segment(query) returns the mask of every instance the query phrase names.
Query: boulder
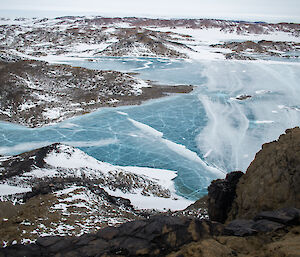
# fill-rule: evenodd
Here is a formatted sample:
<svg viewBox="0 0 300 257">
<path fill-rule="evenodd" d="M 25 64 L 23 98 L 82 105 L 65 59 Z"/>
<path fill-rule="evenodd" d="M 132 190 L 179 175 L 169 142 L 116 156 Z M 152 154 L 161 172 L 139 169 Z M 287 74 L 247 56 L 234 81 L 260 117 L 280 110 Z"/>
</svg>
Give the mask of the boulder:
<svg viewBox="0 0 300 257">
<path fill-rule="evenodd" d="M 224 235 L 235 236 L 251 236 L 256 234 L 259 232 L 264 232 L 262 233 L 274 231 L 283 228 L 286 226 L 283 224 L 264 219 L 256 221 L 252 220 L 248 220 L 236 219 L 238 220 L 234 220 L 227 225 L 224 229 Z"/>
<path fill-rule="evenodd" d="M 238 182 L 236 190 L 236 197 L 233 202 L 232 207 L 228 216 L 228 221 L 238 218 L 241 219 L 252 219 L 258 213 L 264 211 L 272 211 L 278 209 L 290 207 L 300 208 L 300 127 L 286 130 L 286 134 L 281 135 L 278 140 L 263 145 L 261 150 L 257 153 L 254 159 L 248 168 L 245 175 Z"/>
<path fill-rule="evenodd" d="M 236 195 L 236 186 L 239 180 L 244 174 L 240 171 L 235 171 L 227 174 L 225 179 L 214 180 L 208 188 L 208 213 L 211 220 L 219 222 L 224 223 L 227 218 L 227 215 L 231 208 L 232 203 Z"/>
<path fill-rule="evenodd" d="M 274 211 L 267 211 L 259 213 L 255 216 L 254 220 L 260 220 L 265 219 L 283 224 L 293 225 L 294 224 L 299 224 L 300 222 L 300 210 L 295 208 L 285 208 Z"/>
<path fill-rule="evenodd" d="M 253 220 L 249 220 L 237 219 L 238 220 L 234 220 L 227 225 L 224 230 L 224 234 L 226 235 L 235 236 L 247 236 L 256 234 L 257 232 L 256 230 L 252 228 L 254 224 L 254 222 Z"/>
</svg>

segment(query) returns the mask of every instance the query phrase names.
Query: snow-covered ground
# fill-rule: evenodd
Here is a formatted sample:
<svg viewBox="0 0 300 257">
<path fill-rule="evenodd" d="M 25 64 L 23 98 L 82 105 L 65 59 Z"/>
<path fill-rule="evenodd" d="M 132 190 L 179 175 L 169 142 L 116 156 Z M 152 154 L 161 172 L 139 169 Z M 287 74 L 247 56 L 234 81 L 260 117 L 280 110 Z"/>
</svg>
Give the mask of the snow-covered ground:
<svg viewBox="0 0 300 257">
<path fill-rule="evenodd" d="M 161 211 L 174 210 L 180 210 L 185 208 L 193 202 L 177 195 L 175 191 L 173 180 L 176 176 L 176 172 L 167 170 L 162 170 L 143 167 L 126 167 L 116 166 L 103 162 L 97 160 L 78 149 L 73 147 L 61 144 L 47 154 L 44 159 L 45 167 L 40 168 L 33 165 L 30 170 L 12 178 L 2 180 L 0 186 L 1 195 L 7 195 L 17 193 L 27 192 L 31 190 L 29 186 L 34 186 L 36 182 L 44 179 L 57 178 L 73 178 L 88 179 L 93 181 L 102 180 L 99 185 L 111 195 L 119 197 L 128 198 L 136 208 L 143 209 L 156 209 Z"/>
<path fill-rule="evenodd" d="M 80 150 L 71 146 L 62 144 L 55 144 L 20 155 L 1 157 L 0 162 L 1 171 L 0 190 L 0 201 L 12 204 L 7 208 L 2 206 L 3 228 L 1 232 L 0 246 L 4 246 L 9 242 L 15 241 L 21 243 L 32 242 L 40 236 L 59 235 L 79 236 L 85 233 L 93 232 L 103 227 L 116 225 L 144 217 L 146 213 L 154 213 L 179 210 L 183 210 L 193 202 L 177 195 L 175 191 L 173 179 L 177 176 L 175 171 L 155 169 L 143 167 L 122 167 L 99 161 Z M 20 232 L 11 228 L 15 226 L 14 221 L 16 217 L 23 222 L 19 225 Z"/>
<path fill-rule="evenodd" d="M 0 28 L 2 35 L 0 45 L 7 50 L 18 50 L 18 54 L 41 60 L 52 61 L 61 60 L 72 57 L 121 56 L 138 56 L 201 59 L 224 59 L 224 54 L 231 51 L 227 49 L 215 49 L 210 45 L 233 41 L 239 42 L 246 41 L 252 41 L 256 42 L 262 40 L 286 42 L 300 42 L 298 25 L 285 23 L 277 24 L 226 21 L 220 20 L 159 20 L 128 18 L 121 19 L 107 19 L 100 17 L 62 17 L 57 19 L 24 19 L 12 20 L 2 19 Z"/>
</svg>

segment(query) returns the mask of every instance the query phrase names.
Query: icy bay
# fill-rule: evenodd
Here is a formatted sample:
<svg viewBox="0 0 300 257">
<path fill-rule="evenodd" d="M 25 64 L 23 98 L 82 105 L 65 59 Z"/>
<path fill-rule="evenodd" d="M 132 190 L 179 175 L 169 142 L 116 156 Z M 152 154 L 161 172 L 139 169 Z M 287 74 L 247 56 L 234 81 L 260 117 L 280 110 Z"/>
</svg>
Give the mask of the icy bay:
<svg viewBox="0 0 300 257">
<path fill-rule="evenodd" d="M 285 129 L 299 125 L 300 121 L 300 82 L 299 63 L 258 61 L 253 62 L 239 61 L 187 61 L 152 58 L 104 58 L 95 58 L 92 62 L 85 59 L 72 61 L 71 65 L 97 69 L 103 69 L 133 72 L 139 72 L 142 78 L 154 80 L 161 84 L 191 84 L 197 86 L 191 94 L 179 95 L 150 101 L 142 105 L 100 109 L 96 112 L 71 119 L 55 125 L 32 129 L 6 123 L 0 123 L 0 155 L 9 155 L 19 153 L 55 142 L 61 142 L 78 147 L 99 160 L 122 166 L 143 166 L 174 170 L 179 173 L 175 181 L 177 193 L 191 199 L 196 199 L 205 193 L 207 187 L 212 179 L 224 177 L 227 172 L 234 170 L 245 170 L 263 143 L 273 140 L 283 133 Z"/>
</svg>

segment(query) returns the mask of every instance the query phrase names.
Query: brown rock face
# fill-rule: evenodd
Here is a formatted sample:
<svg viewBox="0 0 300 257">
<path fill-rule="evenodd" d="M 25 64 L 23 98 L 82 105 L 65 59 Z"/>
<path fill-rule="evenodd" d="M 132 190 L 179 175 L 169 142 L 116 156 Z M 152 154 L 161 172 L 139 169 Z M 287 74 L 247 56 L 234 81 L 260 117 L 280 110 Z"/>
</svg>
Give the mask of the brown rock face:
<svg viewBox="0 0 300 257">
<path fill-rule="evenodd" d="M 257 153 L 255 158 L 247 170 L 245 175 L 241 178 L 237 186 L 236 192 L 237 196 L 233 203 L 232 207 L 227 220 L 238 218 L 253 218 L 255 214 L 261 211 L 267 211 L 287 207 L 293 207 L 300 208 L 300 127 L 286 130 L 286 134 L 281 135 L 278 140 L 263 145 L 261 150 Z"/>
</svg>

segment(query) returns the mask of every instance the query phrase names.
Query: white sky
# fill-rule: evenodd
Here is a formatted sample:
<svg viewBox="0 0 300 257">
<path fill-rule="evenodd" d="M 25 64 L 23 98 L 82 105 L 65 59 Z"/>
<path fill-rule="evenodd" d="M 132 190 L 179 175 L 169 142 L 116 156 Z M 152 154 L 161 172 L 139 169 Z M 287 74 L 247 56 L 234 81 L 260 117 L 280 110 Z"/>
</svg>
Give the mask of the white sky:
<svg viewBox="0 0 300 257">
<path fill-rule="evenodd" d="M 74 14 L 87 15 L 124 16 L 170 17 L 174 17 L 219 18 L 227 18 L 236 19 L 273 21 L 277 22 L 282 21 L 300 22 L 300 0 L 208 0 L 0 0 L 0 15 L 4 16 L 6 10 L 19 10 L 17 13 L 25 12 L 37 15 L 51 11 L 56 13 L 60 12 L 60 15 L 76 15 Z"/>
</svg>

